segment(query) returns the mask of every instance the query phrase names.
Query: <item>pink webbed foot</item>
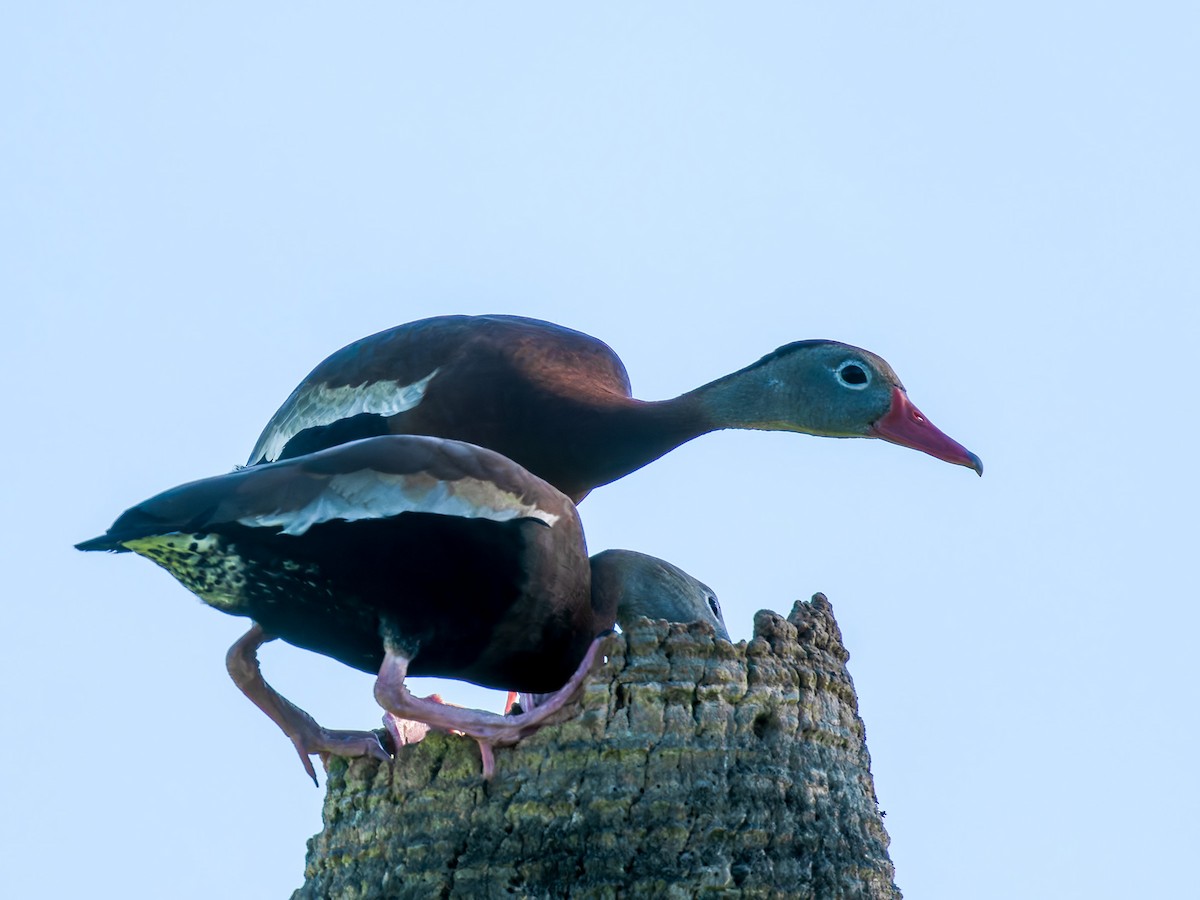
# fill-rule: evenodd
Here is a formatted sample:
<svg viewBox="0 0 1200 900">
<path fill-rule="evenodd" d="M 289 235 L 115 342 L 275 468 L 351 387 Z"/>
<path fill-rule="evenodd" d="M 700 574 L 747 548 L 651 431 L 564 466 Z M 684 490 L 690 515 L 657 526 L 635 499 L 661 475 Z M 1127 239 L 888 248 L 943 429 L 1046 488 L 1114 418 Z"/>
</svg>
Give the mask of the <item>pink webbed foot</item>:
<svg viewBox="0 0 1200 900">
<path fill-rule="evenodd" d="M 317 755 L 327 768 L 330 756 L 349 758 L 368 756 L 380 761 L 391 763 L 392 757 L 384 748 L 378 735 L 372 731 L 326 729 L 301 710 L 297 710 L 308 720 L 310 728 L 295 723 L 293 733 L 286 732 L 297 752 L 306 771 L 316 786 L 320 786 L 310 756 Z"/>
<path fill-rule="evenodd" d="M 334 730 L 323 728 L 307 713 L 276 692 L 262 677 L 256 653 L 259 646 L 273 639 L 257 623 L 231 647 L 226 656 L 227 670 L 238 688 L 281 729 L 293 744 L 309 777 L 318 785 L 316 773 L 310 757 L 317 754 L 326 765 L 330 756 L 352 757 L 369 756 L 384 762 L 392 760 L 376 734 L 370 731 Z"/>
<path fill-rule="evenodd" d="M 414 697 L 403 684 L 409 659 L 390 650 L 386 654 L 375 687 L 376 700 L 389 712 L 399 718 L 422 722 L 430 727 L 449 732 L 459 732 L 476 740 L 481 750 L 484 778 L 490 780 L 494 773 L 494 747 L 512 745 L 558 719 L 560 714 L 579 696 L 600 654 L 603 638 L 598 638 L 592 643 L 576 671 L 564 686 L 553 694 L 542 695 L 536 708 L 520 714 L 505 716 L 478 710 L 449 706 L 433 699 Z"/>
</svg>

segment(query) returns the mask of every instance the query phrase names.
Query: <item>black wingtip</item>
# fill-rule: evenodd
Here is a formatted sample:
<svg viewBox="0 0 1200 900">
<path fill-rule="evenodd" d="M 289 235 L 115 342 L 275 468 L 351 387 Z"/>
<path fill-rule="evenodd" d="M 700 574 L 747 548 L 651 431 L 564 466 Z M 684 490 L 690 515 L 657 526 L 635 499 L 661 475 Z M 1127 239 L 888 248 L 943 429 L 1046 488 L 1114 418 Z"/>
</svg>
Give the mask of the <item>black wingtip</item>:
<svg viewBox="0 0 1200 900">
<path fill-rule="evenodd" d="M 75 544 L 75 549 L 83 551 L 105 551 L 121 552 L 127 549 L 113 540 L 107 535 L 103 535 L 98 537 Z"/>
</svg>

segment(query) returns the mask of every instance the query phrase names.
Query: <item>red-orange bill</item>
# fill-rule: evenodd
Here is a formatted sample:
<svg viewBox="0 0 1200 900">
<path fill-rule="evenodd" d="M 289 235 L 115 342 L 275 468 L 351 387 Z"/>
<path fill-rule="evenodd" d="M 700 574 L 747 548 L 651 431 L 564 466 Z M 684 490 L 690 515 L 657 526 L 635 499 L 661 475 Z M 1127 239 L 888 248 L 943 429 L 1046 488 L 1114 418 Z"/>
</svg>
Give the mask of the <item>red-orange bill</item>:
<svg viewBox="0 0 1200 900">
<path fill-rule="evenodd" d="M 900 388 L 894 388 L 891 408 L 869 428 L 867 436 L 876 437 L 906 447 L 924 452 L 941 460 L 974 469 L 981 477 L 983 471 L 983 465 L 980 458 L 946 435 L 935 426 L 909 401 L 905 392 Z"/>
</svg>

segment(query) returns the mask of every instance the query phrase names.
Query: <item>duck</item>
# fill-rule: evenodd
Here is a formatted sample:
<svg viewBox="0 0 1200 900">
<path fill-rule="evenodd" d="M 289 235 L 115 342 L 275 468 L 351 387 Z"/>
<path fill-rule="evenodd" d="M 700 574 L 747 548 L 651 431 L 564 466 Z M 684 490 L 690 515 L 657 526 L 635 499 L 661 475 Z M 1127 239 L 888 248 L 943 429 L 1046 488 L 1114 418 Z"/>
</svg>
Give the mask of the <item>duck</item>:
<svg viewBox="0 0 1200 900">
<path fill-rule="evenodd" d="M 678 623 L 704 622 L 720 640 L 731 641 L 716 594 L 710 587 L 671 563 L 636 551 L 621 549 L 609 549 L 590 557 L 592 591 L 610 598 L 616 608 L 617 624 L 622 629 L 629 627 L 639 617 Z M 518 701 L 522 710 L 531 710 L 544 701 L 547 695 L 509 691 L 504 712 L 509 713 Z M 396 743 L 403 742 L 389 720 L 385 722 Z"/>
<path fill-rule="evenodd" d="M 718 637 L 729 639 L 718 601 L 710 588 L 665 561 L 633 551 L 613 550 L 589 558 L 577 510 L 568 496 L 497 452 L 459 441 L 419 435 L 390 435 L 356 440 L 296 457 L 237 470 L 171 488 L 126 510 L 103 535 L 75 545 L 82 551 L 132 552 L 155 562 L 208 605 L 224 613 L 249 618 L 253 625 L 227 652 L 226 667 L 237 685 L 289 738 L 315 783 L 311 755 L 390 758 L 376 732 L 327 730 L 265 682 L 258 665 L 257 648 L 275 638 L 376 675 L 375 694 L 395 738 L 399 719 L 468 735 L 480 743 L 485 779 L 494 773 L 493 747 L 514 744 L 558 715 L 579 694 L 599 655 L 600 641 L 619 619 L 638 615 L 708 623 Z M 508 717 L 411 696 L 403 682 L 409 674 L 447 677 L 533 696 L 529 710 Z"/>
<path fill-rule="evenodd" d="M 898 376 L 884 359 L 869 351 L 833 340 L 801 340 L 781 346 L 752 364 L 672 399 L 649 401 L 633 398 L 627 370 L 611 347 L 594 337 L 550 322 L 511 315 L 447 316 L 429 318 L 394 327 L 351 343 L 326 358 L 304 378 L 269 420 L 250 454 L 247 465 L 278 461 L 356 439 L 387 434 L 421 434 L 463 441 L 493 449 L 559 489 L 577 504 L 593 490 L 631 473 L 696 437 L 722 429 L 776 430 L 839 438 L 878 438 L 983 473 L 981 459 L 935 427 L 910 400 Z"/>
</svg>

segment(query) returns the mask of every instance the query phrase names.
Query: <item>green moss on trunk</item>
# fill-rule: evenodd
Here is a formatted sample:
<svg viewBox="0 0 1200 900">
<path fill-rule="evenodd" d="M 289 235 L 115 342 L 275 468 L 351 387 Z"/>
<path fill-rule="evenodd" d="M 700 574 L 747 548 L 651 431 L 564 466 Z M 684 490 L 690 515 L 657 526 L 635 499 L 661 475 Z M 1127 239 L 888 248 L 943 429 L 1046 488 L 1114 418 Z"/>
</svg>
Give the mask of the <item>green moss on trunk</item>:
<svg viewBox="0 0 1200 900">
<path fill-rule="evenodd" d="M 422 743 L 402 749 L 393 767 L 370 760 L 335 761 L 329 773 L 323 831 L 310 841 L 305 883 L 294 898 L 454 897 L 730 897 L 897 898 L 886 834 L 878 811 L 861 721 L 840 635 L 829 603 L 820 595 L 797 605 L 787 619 L 766 611 L 755 616 L 753 640 L 735 645 L 714 639 L 709 628 L 644 620 L 609 640 L 608 660 L 588 686 L 579 716 L 496 753 L 496 777 L 483 784 L 475 743 L 460 737 L 430 734 Z"/>
</svg>

